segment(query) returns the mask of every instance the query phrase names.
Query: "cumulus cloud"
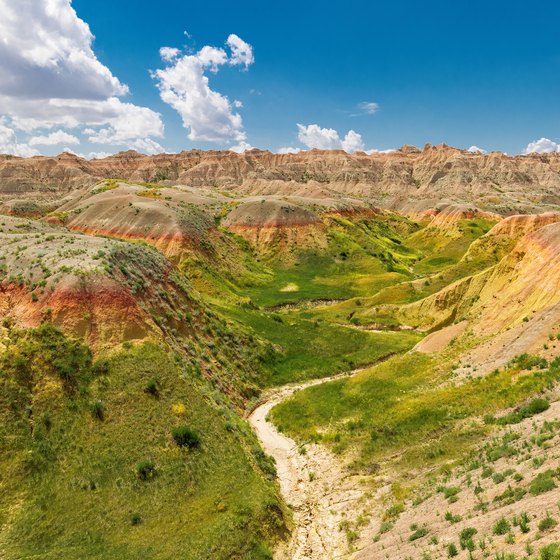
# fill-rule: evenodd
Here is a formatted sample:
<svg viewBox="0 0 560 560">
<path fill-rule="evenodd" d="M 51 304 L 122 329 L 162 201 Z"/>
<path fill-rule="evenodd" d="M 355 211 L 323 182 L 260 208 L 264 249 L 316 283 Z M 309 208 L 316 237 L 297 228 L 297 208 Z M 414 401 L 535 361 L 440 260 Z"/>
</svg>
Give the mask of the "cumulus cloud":
<svg viewBox="0 0 560 560">
<path fill-rule="evenodd" d="M 247 67 L 254 63 L 254 58 L 252 46 L 234 34 L 230 34 L 226 43 L 231 48 L 231 56 L 228 62 L 232 65 L 244 65 L 246 69 Z"/>
<path fill-rule="evenodd" d="M 56 145 L 73 145 L 80 144 L 80 140 L 75 136 L 68 133 L 62 130 L 57 130 L 47 135 L 39 136 L 35 136 L 30 138 L 28 143 L 32 146 L 41 145 L 49 146 Z"/>
<path fill-rule="evenodd" d="M 149 109 L 128 103 L 124 103 L 114 97 L 106 101 L 103 106 L 99 106 L 102 110 L 101 121 L 106 122 L 109 126 L 101 128 L 97 131 L 87 130 L 90 135 L 89 140 L 96 143 L 105 144 L 123 144 L 130 140 L 145 139 L 149 136 L 162 137 L 164 129 L 160 116 Z"/>
<path fill-rule="evenodd" d="M 161 47 L 159 53 L 160 53 L 160 57 L 165 61 L 171 61 L 177 57 L 180 53 L 180 49 L 176 48 L 168 47 Z"/>
<path fill-rule="evenodd" d="M 94 38 L 87 23 L 80 19 L 71 5 L 71 0 L 20 0 L 16 3 L 11 0 L 0 0 L 0 76 L 0 114 L 10 117 L 11 126 L 27 133 L 57 128 L 53 133 L 34 137 L 34 145 L 55 145 L 54 134 L 64 143 L 77 143 L 67 137 L 77 137 L 60 128 L 76 129 L 85 126 L 98 129 L 93 135 L 107 142 L 128 146 L 139 140 L 163 136 L 163 124 L 159 114 L 149 109 L 122 102 L 119 98 L 130 91 L 109 69 L 97 59 L 92 47 Z M 131 118 L 138 119 L 137 123 L 130 123 Z M 63 139 L 59 134 L 69 134 Z"/>
<path fill-rule="evenodd" d="M 369 155 L 376 154 L 387 154 L 392 153 L 396 151 L 396 149 L 387 149 L 383 150 L 375 149 L 368 149 L 370 150 L 365 150 L 365 153 Z"/>
<path fill-rule="evenodd" d="M 90 152 L 86 157 L 86 159 L 103 159 L 112 155 L 114 155 L 108 152 Z"/>
<path fill-rule="evenodd" d="M 233 141 L 239 145 L 246 140 L 241 115 L 234 110 L 240 106 L 235 102 L 231 103 L 228 97 L 210 88 L 207 72 L 215 73 L 225 64 L 247 68 L 254 62 L 252 47 L 236 35 L 231 34 L 225 43 L 230 50 L 229 54 L 224 48 L 205 46 L 194 54 L 177 55 L 170 59 L 162 56 L 163 61 L 168 63 L 167 67 L 154 71 L 152 75 L 156 82 L 162 100 L 176 110 L 181 117 L 185 128 L 189 130 L 188 136 L 189 140 L 221 143 Z"/>
<path fill-rule="evenodd" d="M 335 129 L 322 128 L 316 124 L 305 125 L 297 124 L 298 130 L 298 138 L 301 143 L 310 148 L 315 148 L 325 150 L 341 149 L 350 153 L 356 151 L 364 150 L 364 145 L 361 135 L 353 130 L 348 131 L 344 138 L 340 138 L 338 133 Z"/>
<path fill-rule="evenodd" d="M 18 143 L 17 137 L 15 131 L 7 125 L 4 118 L 0 118 L 0 154 L 10 154 L 22 157 L 29 157 L 34 155 L 38 155 L 38 151 L 25 144 Z"/>
<path fill-rule="evenodd" d="M 485 150 L 474 145 L 467 149 L 467 151 L 473 153 L 485 154 L 489 153 Z"/>
<path fill-rule="evenodd" d="M 289 146 L 287 147 L 282 147 L 278 149 L 277 153 L 280 154 L 295 154 L 301 152 L 301 150 L 302 149 Z"/>
<path fill-rule="evenodd" d="M 231 147 L 230 150 L 231 151 L 238 153 L 243 153 L 254 148 L 255 147 L 251 146 L 248 142 L 242 141 L 240 143 L 236 145 Z"/>
<path fill-rule="evenodd" d="M 530 142 L 523 152 L 524 154 L 537 153 L 545 153 L 560 152 L 560 144 L 557 143 L 549 139 L 543 137 L 541 139 Z"/>
<path fill-rule="evenodd" d="M 2 92 L 7 95 L 28 98 L 88 98 L 101 99 L 116 95 L 122 95 L 128 92 L 128 87 L 120 82 L 97 58 L 92 49 L 93 36 L 88 25 L 78 17 L 69 0 L 50 0 L 46 1 L 26 0 L 0 0 L 0 10 L 2 14 L 0 21 L 0 73 L 2 77 Z"/>
</svg>

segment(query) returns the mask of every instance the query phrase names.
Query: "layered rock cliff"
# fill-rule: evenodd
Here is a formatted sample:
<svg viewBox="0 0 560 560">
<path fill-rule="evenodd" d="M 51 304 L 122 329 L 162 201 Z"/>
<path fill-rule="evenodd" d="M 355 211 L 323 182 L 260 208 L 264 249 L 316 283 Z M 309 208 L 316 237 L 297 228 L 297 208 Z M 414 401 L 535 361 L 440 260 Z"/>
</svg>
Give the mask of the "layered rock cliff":
<svg viewBox="0 0 560 560">
<path fill-rule="evenodd" d="M 0 194 L 4 200 L 32 195 L 43 198 L 93 184 L 104 178 L 115 178 L 140 182 L 155 182 L 211 188 L 245 194 L 296 196 L 318 199 L 346 196 L 365 199 L 378 206 L 412 212 L 433 208 L 443 202 L 472 205 L 480 209 L 505 215 L 555 209 L 560 207 L 560 154 L 533 154 L 525 156 L 508 156 L 502 153 L 476 154 L 443 145 L 436 146 L 426 145 L 422 151 L 408 146 L 389 154 L 371 154 L 313 150 L 296 154 L 276 154 L 266 151 L 252 150 L 240 155 L 229 151 L 193 151 L 151 156 L 144 156 L 132 151 L 124 152 L 102 159 L 89 161 L 67 153 L 54 157 L 19 158 L 12 156 L 0 156 Z"/>
</svg>

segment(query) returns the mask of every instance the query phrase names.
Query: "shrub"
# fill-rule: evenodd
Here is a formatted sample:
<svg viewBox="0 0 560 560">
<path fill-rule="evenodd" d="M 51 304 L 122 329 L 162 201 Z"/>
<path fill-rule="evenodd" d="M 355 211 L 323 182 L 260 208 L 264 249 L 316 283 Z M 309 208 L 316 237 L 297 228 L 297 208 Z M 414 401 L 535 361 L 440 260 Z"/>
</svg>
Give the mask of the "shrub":
<svg viewBox="0 0 560 560">
<path fill-rule="evenodd" d="M 157 472 L 156 467 L 154 462 L 150 460 L 145 460 L 138 463 L 136 468 L 137 474 L 139 479 L 144 481 L 152 479 L 156 476 Z"/>
<path fill-rule="evenodd" d="M 503 493 L 498 495 L 494 497 L 494 502 L 502 502 L 505 504 L 511 504 L 523 498 L 527 492 L 524 488 L 517 488 L 513 489 L 509 484 L 508 487 Z"/>
<path fill-rule="evenodd" d="M 505 535 L 510 529 L 510 524 L 508 520 L 503 517 L 498 520 L 494 526 L 493 531 L 494 535 Z"/>
<path fill-rule="evenodd" d="M 256 462 L 259 467 L 269 480 L 273 480 L 277 475 L 276 466 L 274 458 L 268 455 L 259 447 L 255 446 L 252 450 L 252 454 Z"/>
<path fill-rule="evenodd" d="M 534 496 L 550 491 L 556 488 L 557 486 L 553 479 L 554 471 L 548 470 L 537 475 L 533 480 L 530 485 L 529 489 L 530 493 Z"/>
<path fill-rule="evenodd" d="M 460 488 L 456 487 L 440 487 L 439 486 L 438 491 L 443 493 L 446 499 L 449 499 L 454 497 L 460 492 Z"/>
<path fill-rule="evenodd" d="M 158 396 L 159 392 L 158 384 L 156 380 L 152 377 L 147 383 L 145 388 L 145 392 L 153 396 Z"/>
<path fill-rule="evenodd" d="M 102 375 L 106 375 L 108 373 L 109 369 L 109 364 L 108 360 L 104 359 L 99 359 L 93 364 L 92 369 L 92 374 L 96 376 Z"/>
<path fill-rule="evenodd" d="M 550 514 L 548 511 L 546 517 L 541 520 L 538 525 L 538 529 L 541 531 L 545 531 L 551 529 L 557 525 L 558 523 Z"/>
<path fill-rule="evenodd" d="M 383 534 L 391 530 L 393 526 L 393 524 L 387 521 L 383 521 L 380 526 L 379 533 Z"/>
<path fill-rule="evenodd" d="M 560 544 L 556 543 L 552 543 L 541 548 L 540 551 L 540 560 L 560 560 Z"/>
<path fill-rule="evenodd" d="M 545 399 L 540 398 L 536 398 L 529 403 L 518 410 L 507 414 L 502 417 L 495 419 L 494 422 L 500 425 L 516 424 L 527 418 L 546 411 L 550 406 L 549 402 Z"/>
<path fill-rule="evenodd" d="M 529 522 L 529 518 L 527 513 L 523 512 L 520 517 L 519 520 L 519 527 L 522 533 L 527 533 L 530 531 Z"/>
<path fill-rule="evenodd" d="M 100 420 L 104 420 L 105 414 L 105 406 L 103 402 L 99 400 L 98 400 L 91 404 L 91 412 L 94 417 Z"/>
<path fill-rule="evenodd" d="M 131 523 L 133 526 L 138 525 L 140 524 L 142 520 L 141 516 L 138 512 L 134 512 L 131 516 Z"/>
<path fill-rule="evenodd" d="M 417 529 L 410 535 L 409 540 L 411 542 L 419 539 L 427 535 L 429 532 L 428 528 L 424 527 L 421 527 Z"/>
<path fill-rule="evenodd" d="M 456 545 L 452 543 L 450 543 L 447 547 L 447 552 L 449 559 L 458 555 L 458 551 Z"/>
<path fill-rule="evenodd" d="M 385 518 L 387 519 L 391 519 L 396 517 L 401 514 L 404 510 L 404 506 L 405 505 L 400 502 L 398 502 L 386 510 L 385 514 Z"/>
<path fill-rule="evenodd" d="M 444 514 L 444 519 L 452 524 L 460 522 L 463 518 L 459 515 L 453 515 L 452 512 L 448 511 Z"/>
<path fill-rule="evenodd" d="M 180 426 L 172 429 L 172 436 L 177 445 L 181 447 L 186 447 L 190 449 L 196 448 L 200 446 L 200 437 L 194 430 L 187 426 Z"/>
<path fill-rule="evenodd" d="M 466 527 L 461 531 L 459 536 L 460 540 L 460 545 L 463 550 L 467 549 L 470 551 L 474 550 L 474 543 L 472 537 L 478 532 L 477 529 L 470 527 Z"/>
</svg>

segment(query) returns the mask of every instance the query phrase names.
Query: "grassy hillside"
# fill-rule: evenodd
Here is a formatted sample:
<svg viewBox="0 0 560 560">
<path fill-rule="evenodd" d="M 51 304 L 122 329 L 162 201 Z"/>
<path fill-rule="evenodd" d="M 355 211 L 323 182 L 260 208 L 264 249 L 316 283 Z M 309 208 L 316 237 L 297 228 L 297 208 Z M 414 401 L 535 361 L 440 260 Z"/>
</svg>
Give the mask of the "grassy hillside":
<svg viewBox="0 0 560 560">
<path fill-rule="evenodd" d="M 269 558 L 268 545 L 282 533 L 284 525 L 281 508 L 272 482 L 274 467 L 263 455 L 248 427 L 226 407 L 220 404 L 189 365 L 162 344 L 146 343 L 114 352 L 108 359 L 92 363 L 90 350 L 80 342 L 68 339 L 47 324 L 35 330 L 5 332 L 4 343 L 8 349 L 0 359 L 0 431 L 2 485 L 0 492 L 0 547 L 5 558 L 131 559 L 144 558 L 162 559 Z M 182 446 L 174 438 L 174 429 L 186 425 L 195 435 Z"/>
<path fill-rule="evenodd" d="M 303 445 L 318 441 L 340 456 L 356 477 L 380 473 L 388 490 L 379 519 L 395 524 L 411 510 L 412 492 L 423 490 L 438 477 L 458 476 L 466 456 L 478 448 L 487 453 L 509 453 L 511 441 L 485 445 L 492 435 L 502 438 L 504 426 L 528 420 L 546 409 L 533 404 L 560 380 L 560 361 L 524 357 L 484 377 L 470 377 L 456 369 L 462 351 L 477 343 L 471 336 L 436 357 L 411 350 L 425 335 L 399 325 L 401 305 L 419 301 L 458 280 L 495 265 L 514 246 L 507 235 L 496 242 L 484 235 L 494 222 L 474 217 L 429 227 L 389 212 L 348 215 L 324 212 L 310 227 L 319 228 L 302 243 L 297 231 L 260 237 L 254 232 L 230 231 L 220 224 L 232 205 L 211 199 L 202 213 L 176 188 L 144 211 L 156 209 L 177 222 L 178 239 L 166 227 L 143 240 L 141 228 L 128 233 L 118 215 L 112 234 L 123 239 L 87 235 L 30 221 L 5 225 L 4 272 L 3 326 L 0 332 L 0 556 L 8 560 L 25 559 L 265 559 L 288 530 L 290 510 L 280 499 L 273 460 L 265 455 L 242 417 L 266 388 L 368 367 L 356 376 L 302 390 L 272 410 L 271 417 L 280 429 Z M 54 291 L 28 271 L 54 267 L 62 256 L 73 260 L 57 270 L 56 285 L 62 294 L 55 314 L 50 306 Z M 136 216 L 136 198 L 155 200 L 163 195 L 149 186 L 138 193 L 127 184 L 126 215 Z M 100 213 L 86 205 L 90 214 L 72 211 L 85 233 Z M 351 542 L 359 522 L 348 518 L 344 527 Z M 41 323 L 41 327 L 24 329 L 13 325 Z M 117 295 L 125 302 L 114 315 Z M 111 316 L 111 336 L 102 336 Z M 58 320 L 66 335 L 48 322 Z M 100 312 L 90 305 L 95 294 Z M 99 290 L 103 280 L 112 290 Z M 372 557 L 388 556 L 377 549 Z"/>
<path fill-rule="evenodd" d="M 404 470 L 418 466 L 428 459 L 441 463 L 458 458 L 477 437 L 485 434 L 488 427 L 483 425 L 465 430 L 465 419 L 482 417 L 516 405 L 548 388 L 560 379 L 560 360 L 555 360 L 547 369 L 536 369 L 525 375 L 520 375 L 524 362 L 514 362 L 507 368 L 483 377 L 454 382 L 451 367 L 437 362 L 429 355 L 412 352 L 374 367 L 353 377 L 314 387 L 298 393 L 273 409 L 271 416 L 277 426 L 283 431 L 301 441 L 324 441 L 331 444 L 339 452 L 349 449 L 358 452 L 356 466 L 364 466 L 398 452 L 398 463 Z"/>
</svg>

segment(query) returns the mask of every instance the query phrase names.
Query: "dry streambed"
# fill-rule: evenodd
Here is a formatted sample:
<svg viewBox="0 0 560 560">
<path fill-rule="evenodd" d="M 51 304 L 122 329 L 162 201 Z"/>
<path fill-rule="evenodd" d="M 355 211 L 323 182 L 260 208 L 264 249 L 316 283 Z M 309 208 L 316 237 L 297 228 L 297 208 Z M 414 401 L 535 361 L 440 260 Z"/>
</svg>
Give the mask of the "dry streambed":
<svg viewBox="0 0 560 560">
<path fill-rule="evenodd" d="M 349 557 L 348 541 L 345 532 L 340 530 L 340 523 L 344 520 L 351 504 L 357 502 L 364 493 L 365 489 L 361 483 L 362 477 L 350 474 L 345 471 L 338 458 L 327 449 L 315 444 L 306 445 L 304 451 L 291 439 L 279 432 L 266 418 L 272 408 L 298 391 L 308 387 L 328 382 L 356 373 L 361 370 L 304 383 L 287 385 L 270 392 L 262 403 L 249 415 L 249 421 L 256 433 L 265 451 L 275 459 L 281 492 L 285 500 L 293 510 L 294 520 L 294 527 L 290 541 L 281 545 L 274 556 L 279 560 L 329 560 Z"/>
</svg>

